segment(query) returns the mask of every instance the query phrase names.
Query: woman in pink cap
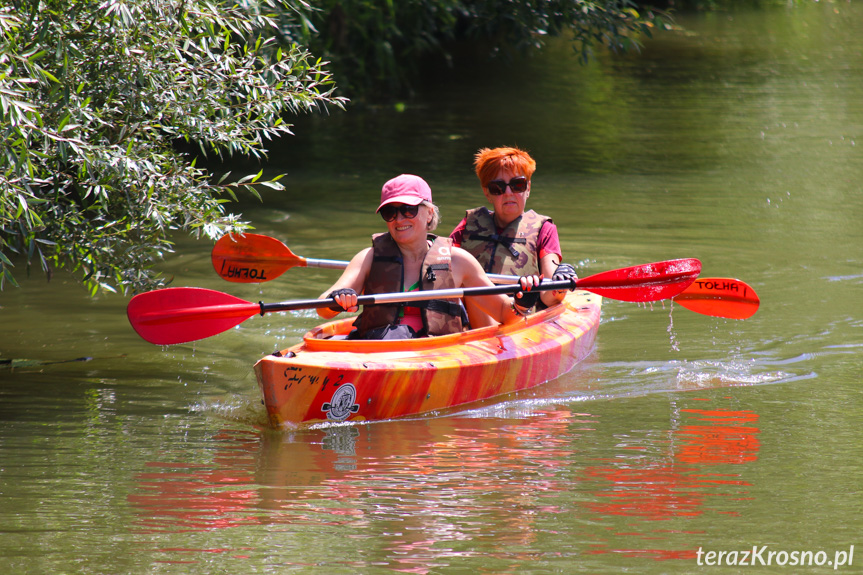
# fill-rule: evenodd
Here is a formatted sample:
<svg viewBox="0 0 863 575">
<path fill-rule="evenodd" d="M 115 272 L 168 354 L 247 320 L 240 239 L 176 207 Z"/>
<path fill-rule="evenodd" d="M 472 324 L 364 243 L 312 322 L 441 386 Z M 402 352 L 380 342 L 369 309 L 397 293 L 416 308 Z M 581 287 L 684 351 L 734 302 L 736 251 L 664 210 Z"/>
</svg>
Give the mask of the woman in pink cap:
<svg viewBox="0 0 863 575">
<path fill-rule="evenodd" d="M 454 246 L 451 239 L 430 234 L 440 222 L 439 210 L 432 202 L 431 188 L 423 179 L 415 175 L 403 174 L 388 181 L 382 188 L 381 202 L 377 210 L 387 224 L 387 232 L 373 235 L 372 246 L 355 255 L 339 279 L 321 298 L 333 298 L 340 308 L 317 310 L 320 316 L 328 320 L 342 311 L 357 312 L 357 295 L 408 291 L 493 286 L 476 259 L 467 252 Z M 405 304 L 366 306 L 354 323 L 355 329 L 349 337 L 353 339 L 400 339 L 414 337 L 443 335 L 463 331 L 467 325 L 464 309 L 458 300 L 432 300 Z M 502 295 L 472 296 L 473 305 L 499 323 L 512 323 L 527 312 L 527 308 L 519 305 L 519 300 Z M 536 276 L 528 276 L 521 279 L 521 288 L 527 291 L 540 280 Z"/>
</svg>

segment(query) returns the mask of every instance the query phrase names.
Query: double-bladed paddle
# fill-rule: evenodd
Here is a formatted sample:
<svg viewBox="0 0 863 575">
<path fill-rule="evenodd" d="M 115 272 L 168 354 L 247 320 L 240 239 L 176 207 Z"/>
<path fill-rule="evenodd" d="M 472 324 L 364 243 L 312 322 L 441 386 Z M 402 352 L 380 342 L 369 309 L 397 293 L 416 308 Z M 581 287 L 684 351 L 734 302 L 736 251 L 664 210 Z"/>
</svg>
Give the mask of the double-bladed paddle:
<svg viewBox="0 0 863 575">
<path fill-rule="evenodd" d="M 277 303 L 251 303 L 222 292 L 201 288 L 168 288 L 135 295 L 127 306 L 127 314 L 133 327 L 142 338 L 152 343 L 164 345 L 183 343 L 209 337 L 225 331 L 260 313 L 329 307 L 337 304 L 332 298 L 290 301 Z M 531 289 L 539 291 L 581 289 L 612 299 L 633 302 L 657 301 L 670 298 L 682 292 L 696 279 L 702 267 L 698 259 L 677 259 L 640 265 L 608 271 L 575 280 L 545 281 Z M 380 294 L 358 296 L 358 305 L 390 304 L 435 299 L 453 299 L 472 296 L 518 293 L 522 289 L 518 284 Z"/>
<path fill-rule="evenodd" d="M 221 277 L 228 281 L 242 283 L 259 283 L 275 279 L 293 267 L 314 267 L 330 269 L 345 269 L 349 262 L 335 260 L 306 258 L 295 254 L 282 242 L 275 238 L 258 234 L 246 233 L 224 236 L 216 242 L 211 255 L 214 268 Z M 754 289 L 741 280 L 730 278 L 700 278 L 675 297 L 674 301 L 690 311 L 710 316 L 734 319 L 744 319 L 753 315 L 758 309 L 760 301 Z M 499 284 L 511 284 L 519 282 L 518 276 L 488 274 L 489 280 Z"/>
</svg>

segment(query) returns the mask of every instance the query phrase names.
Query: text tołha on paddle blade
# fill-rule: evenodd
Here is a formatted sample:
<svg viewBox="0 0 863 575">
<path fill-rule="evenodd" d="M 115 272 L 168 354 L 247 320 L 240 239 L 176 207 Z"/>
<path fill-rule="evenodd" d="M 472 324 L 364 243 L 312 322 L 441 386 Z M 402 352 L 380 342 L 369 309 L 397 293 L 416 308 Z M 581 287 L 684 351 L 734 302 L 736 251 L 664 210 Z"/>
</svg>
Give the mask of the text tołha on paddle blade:
<svg viewBox="0 0 863 575">
<path fill-rule="evenodd" d="M 683 292 L 674 298 L 674 301 L 689 310 L 707 315 L 732 319 L 747 319 L 756 313 L 760 304 L 760 299 L 753 288 L 744 282 L 734 278 L 699 278 Z"/>
<path fill-rule="evenodd" d="M 240 235 L 225 235 L 217 241 L 212 251 L 211 256 L 214 269 L 225 280 L 237 283 L 260 283 L 275 279 L 294 266 L 305 266 L 304 259 L 293 254 L 280 240 L 267 236 L 248 233 Z"/>
</svg>

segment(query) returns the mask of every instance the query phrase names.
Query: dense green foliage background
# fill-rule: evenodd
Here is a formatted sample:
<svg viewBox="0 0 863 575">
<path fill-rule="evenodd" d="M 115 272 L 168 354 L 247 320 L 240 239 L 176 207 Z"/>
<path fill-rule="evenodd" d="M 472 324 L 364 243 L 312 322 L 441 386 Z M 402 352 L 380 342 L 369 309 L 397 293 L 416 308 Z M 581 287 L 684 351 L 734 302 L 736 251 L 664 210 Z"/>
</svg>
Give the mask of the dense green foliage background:
<svg viewBox="0 0 863 575">
<path fill-rule="evenodd" d="M 576 49 L 585 57 L 595 45 L 623 51 L 636 45 L 637 36 L 664 22 L 660 15 L 638 13 L 630 0 L 556 0 L 520 2 L 497 0 L 323 0 L 314 6 L 299 0 L 7 0 L 0 8 L 0 130 L 3 146 L 0 156 L 0 288 L 15 283 L 14 264 L 38 265 L 49 276 L 58 265 L 74 270 L 91 290 L 144 290 L 163 284 L 150 266 L 173 247 L 169 238 L 176 229 L 212 238 L 245 228 L 240 216 L 225 210 L 238 186 L 255 194 L 254 185 L 281 186 L 277 181 L 261 182 L 260 173 L 214 180 L 196 159 L 265 158 L 267 140 L 290 134 L 290 116 L 331 106 L 343 107 L 347 97 L 336 95 L 334 77 L 345 87 L 341 94 L 378 99 L 407 93 L 423 55 L 450 57 L 446 47 L 455 42 L 473 42 L 491 54 L 541 47 L 543 37 L 570 32 Z"/>
<path fill-rule="evenodd" d="M 452 60 L 452 45 L 467 43 L 489 56 L 506 56 L 541 48 L 545 37 L 565 35 L 571 37 L 574 49 L 585 59 L 599 46 L 623 52 L 637 46 L 640 35 L 649 35 L 653 27 L 667 25 L 664 14 L 638 10 L 631 0 L 554 0 L 532 1 L 472 0 L 403 0 L 398 2 L 374 0 L 322 0 L 314 3 L 317 9 L 307 13 L 307 25 L 299 29 L 301 43 L 328 59 L 341 87 L 348 89 L 352 97 L 360 96 L 382 99 L 405 95 L 420 72 L 417 65 L 425 56 Z"/>
</svg>

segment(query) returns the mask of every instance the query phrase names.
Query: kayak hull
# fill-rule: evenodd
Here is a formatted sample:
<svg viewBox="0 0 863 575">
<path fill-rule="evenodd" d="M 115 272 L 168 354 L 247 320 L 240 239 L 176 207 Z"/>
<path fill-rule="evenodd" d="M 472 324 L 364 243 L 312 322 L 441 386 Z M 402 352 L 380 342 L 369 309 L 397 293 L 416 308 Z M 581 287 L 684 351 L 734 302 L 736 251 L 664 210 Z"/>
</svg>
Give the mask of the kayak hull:
<svg viewBox="0 0 863 575">
<path fill-rule="evenodd" d="M 587 292 L 569 293 L 564 303 L 542 311 L 512 325 L 488 327 L 440 337 L 384 341 L 339 339 L 351 328 L 352 318 L 326 323 L 307 332 L 302 343 L 260 359 L 254 368 L 272 428 L 331 422 L 382 420 L 433 413 L 534 387 L 568 372 L 593 350 L 601 312 L 601 297 Z"/>
</svg>

